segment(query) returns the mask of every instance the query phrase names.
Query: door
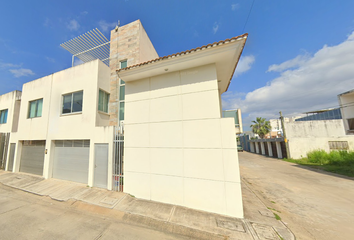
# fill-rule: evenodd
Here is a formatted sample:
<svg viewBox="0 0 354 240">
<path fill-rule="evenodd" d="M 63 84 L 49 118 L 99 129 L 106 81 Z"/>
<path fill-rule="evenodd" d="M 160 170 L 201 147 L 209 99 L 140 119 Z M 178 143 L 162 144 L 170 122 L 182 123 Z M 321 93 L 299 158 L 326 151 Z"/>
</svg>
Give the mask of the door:
<svg viewBox="0 0 354 240">
<path fill-rule="evenodd" d="M 88 184 L 89 155 L 90 147 L 90 140 L 60 140 L 55 142 L 55 147 L 53 169 L 53 178 Z"/>
<path fill-rule="evenodd" d="M 45 153 L 45 142 L 44 140 L 42 141 L 23 141 L 20 164 L 20 172 L 22 172 L 34 174 L 42 176 L 43 174 L 43 169 Z"/>
<path fill-rule="evenodd" d="M 95 144 L 95 150 L 94 148 L 95 153 L 94 178 L 94 186 L 97 187 L 103 188 L 107 188 L 108 174 L 108 144 Z"/>
</svg>

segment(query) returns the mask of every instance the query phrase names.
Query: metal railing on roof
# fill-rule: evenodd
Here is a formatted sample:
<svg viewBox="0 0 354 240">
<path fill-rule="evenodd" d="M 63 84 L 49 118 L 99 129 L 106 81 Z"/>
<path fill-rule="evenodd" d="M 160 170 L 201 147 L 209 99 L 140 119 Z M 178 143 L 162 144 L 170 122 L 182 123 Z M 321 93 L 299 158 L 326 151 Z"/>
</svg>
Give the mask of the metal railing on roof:
<svg viewBox="0 0 354 240">
<path fill-rule="evenodd" d="M 96 28 L 84 34 L 65 42 L 59 45 L 68 51 L 73 54 L 72 61 L 72 66 L 74 66 L 74 60 L 75 56 L 84 62 L 88 62 L 97 59 L 99 59 L 109 67 L 110 45 L 110 41 Z"/>
</svg>

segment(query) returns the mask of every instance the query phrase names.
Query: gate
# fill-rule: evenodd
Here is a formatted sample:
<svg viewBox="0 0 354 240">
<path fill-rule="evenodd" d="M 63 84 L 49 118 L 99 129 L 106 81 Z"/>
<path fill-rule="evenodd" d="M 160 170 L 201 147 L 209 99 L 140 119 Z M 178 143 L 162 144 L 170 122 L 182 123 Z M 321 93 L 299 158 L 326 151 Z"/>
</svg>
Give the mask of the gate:
<svg viewBox="0 0 354 240">
<path fill-rule="evenodd" d="M 113 183 L 112 190 L 116 191 L 120 191 L 123 192 L 124 178 L 124 138 L 123 127 L 119 127 L 115 126 L 114 129 L 113 150 Z"/>
<path fill-rule="evenodd" d="M 8 148 L 10 133 L 0 133 L 0 169 L 2 169 L 4 170 L 6 166 L 6 162 L 7 158 Z"/>
</svg>

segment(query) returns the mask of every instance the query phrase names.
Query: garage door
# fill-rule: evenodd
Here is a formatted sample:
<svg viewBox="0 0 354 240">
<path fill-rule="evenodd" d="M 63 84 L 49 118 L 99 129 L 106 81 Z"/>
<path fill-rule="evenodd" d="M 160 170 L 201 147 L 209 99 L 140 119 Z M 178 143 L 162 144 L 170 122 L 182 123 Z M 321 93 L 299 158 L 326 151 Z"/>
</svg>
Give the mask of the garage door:
<svg viewBox="0 0 354 240">
<path fill-rule="evenodd" d="M 90 145 L 90 140 L 61 140 L 59 141 L 55 141 L 54 165 L 53 166 L 53 178 L 61 179 L 66 180 L 88 184 L 89 155 Z"/>
<path fill-rule="evenodd" d="M 43 176 L 43 170 L 45 151 L 45 141 L 23 141 L 21 157 L 20 164 L 20 172 L 24 172 Z"/>
</svg>

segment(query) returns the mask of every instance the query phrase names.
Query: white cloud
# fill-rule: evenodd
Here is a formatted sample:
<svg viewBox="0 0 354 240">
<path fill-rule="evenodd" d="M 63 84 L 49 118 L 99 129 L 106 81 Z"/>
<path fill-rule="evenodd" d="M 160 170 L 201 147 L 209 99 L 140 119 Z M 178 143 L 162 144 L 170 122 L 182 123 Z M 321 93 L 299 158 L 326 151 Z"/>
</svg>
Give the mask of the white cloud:
<svg viewBox="0 0 354 240">
<path fill-rule="evenodd" d="M 247 56 L 241 57 L 236 69 L 235 74 L 235 76 L 238 76 L 243 73 L 249 70 L 254 62 L 255 62 L 255 57 L 253 55 L 249 55 Z"/>
<path fill-rule="evenodd" d="M 216 32 L 217 32 L 219 28 L 219 25 L 216 21 L 213 26 L 213 33 L 216 34 Z"/>
<path fill-rule="evenodd" d="M 74 19 L 72 20 L 67 24 L 67 28 L 71 31 L 77 31 L 79 29 L 80 25 L 77 20 Z"/>
<path fill-rule="evenodd" d="M 15 68 L 17 68 L 21 66 L 22 65 L 20 65 L 9 63 L 0 62 L 0 69 Z"/>
<path fill-rule="evenodd" d="M 104 20 L 102 20 L 98 22 L 99 26 L 100 29 L 104 32 L 108 32 L 110 30 L 114 29 L 117 25 L 117 23 L 113 22 L 112 23 L 108 23 Z"/>
<path fill-rule="evenodd" d="M 329 46 L 325 45 L 312 56 L 305 57 L 300 56 L 269 69 L 280 71 L 279 76 L 268 83 L 264 86 L 246 94 L 243 96 L 238 93 L 230 93 L 223 95 L 223 103 L 224 108 L 240 108 L 245 117 L 244 122 L 247 127 L 247 121 L 255 120 L 255 117 L 275 118 L 279 117 L 279 111 L 282 111 L 285 116 L 294 116 L 307 111 L 333 107 L 338 107 L 337 95 L 354 88 L 354 70 L 353 66 L 354 58 L 354 31 L 346 40 L 339 44 L 334 46 Z M 296 67 L 293 69 L 289 70 L 289 66 Z"/>
<path fill-rule="evenodd" d="M 19 77 L 25 76 L 34 75 L 34 72 L 32 70 L 28 69 L 21 68 L 19 69 L 11 69 L 9 70 L 14 76 L 18 78 Z"/>
<path fill-rule="evenodd" d="M 240 8 L 240 4 L 236 3 L 238 4 L 232 4 L 231 7 L 232 11 L 234 11 Z"/>
<path fill-rule="evenodd" d="M 55 61 L 55 59 L 54 58 L 46 57 L 45 57 L 48 62 L 50 62 L 54 63 Z"/>
<path fill-rule="evenodd" d="M 289 60 L 277 65 L 277 64 L 270 65 L 267 71 L 268 72 L 274 71 L 277 72 L 281 72 L 288 69 L 298 67 L 304 64 L 304 63 L 311 57 L 307 54 L 303 55 L 299 55 L 293 59 Z"/>
</svg>

